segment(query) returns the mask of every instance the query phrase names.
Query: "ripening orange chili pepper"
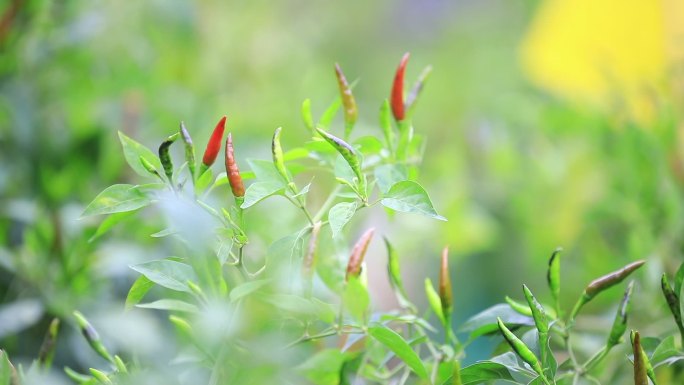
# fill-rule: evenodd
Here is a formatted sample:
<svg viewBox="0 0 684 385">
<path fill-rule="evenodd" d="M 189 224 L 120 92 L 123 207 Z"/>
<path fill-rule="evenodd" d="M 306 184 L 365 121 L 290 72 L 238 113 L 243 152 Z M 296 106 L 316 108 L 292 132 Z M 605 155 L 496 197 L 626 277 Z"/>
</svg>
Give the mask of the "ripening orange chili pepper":
<svg viewBox="0 0 684 385">
<path fill-rule="evenodd" d="M 237 198 L 242 198 L 245 194 L 245 189 L 239 169 L 235 159 L 232 141 L 232 136 L 230 132 L 226 138 L 225 155 L 225 166 L 228 179 L 233 195 Z"/>
<path fill-rule="evenodd" d="M 452 300 L 452 287 L 449 273 L 448 260 L 448 247 L 445 247 L 442 252 L 441 259 L 440 277 L 439 284 L 439 294 L 441 302 L 443 314 L 450 314 L 453 305 Z"/>
<path fill-rule="evenodd" d="M 215 161 L 219 153 L 223 137 L 227 117 L 223 116 L 217 124 L 214 130 L 206 147 L 203 157 L 203 163 L 206 167 L 210 167 Z"/>
<path fill-rule="evenodd" d="M 394 79 L 391 94 L 391 104 L 393 115 L 397 121 L 402 121 L 405 116 L 404 89 L 404 79 L 405 69 L 410 55 L 409 53 L 405 53 L 401 60 L 399 65 L 397 68 Z"/>
</svg>

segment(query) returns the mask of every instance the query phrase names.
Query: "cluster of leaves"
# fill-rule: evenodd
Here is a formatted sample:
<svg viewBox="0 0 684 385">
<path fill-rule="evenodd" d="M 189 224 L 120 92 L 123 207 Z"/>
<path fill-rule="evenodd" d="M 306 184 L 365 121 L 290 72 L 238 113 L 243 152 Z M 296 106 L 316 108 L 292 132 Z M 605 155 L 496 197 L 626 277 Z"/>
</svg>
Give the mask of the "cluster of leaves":
<svg viewBox="0 0 684 385">
<path fill-rule="evenodd" d="M 386 237 L 387 277 L 400 307 L 383 313 L 372 308 L 363 261 L 376 230 L 367 229 L 349 251 L 344 230 L 356 214 L 379 204 L 391 212 L 411 213 L 442 220 L 425 190 L 416 180 L 423 153 L 423 138 L 415 133 L 410 119 L 430 69 L 425 69 L 405 99 L 404 86 L 405 56 L 397 69 L 390 98 L 381 105 L 379 126 L 382 139 L 372 136 L 351 137 L 357 118 L 357 108 L 350 85 L 338 65 L 336 71 L 340 94 L 315 124 L 308 99 L 302 105 L 302 118 L 313 139 L 285 152 L 280 141 L 282 128 L 274 130 L 271 159 L 248 159 L 249 171 L 239 172 L 230 133 L 225 146 L 225 172 L 212 172 L 224 135 L 226 117 L 218 122 L 199 165 L 195 158 L 195 146 L 185 125 L 161 143 L 158 155 L 121 132 L 119 136 L 127 163 L 136 173 L 154 182 L 138 185 L 118 184 L 105 189 L 87 207 L 82 216 L 109 215 L 98 228 L 95 239 L 145 206 L 156 205 L 166 215 L 167 227 L 151 235 L 178 251 L 174 256 L 130 266 L 140 275 L 129 290 L 125 306 L 166 311 L 180 341 L 173 364 L 179 369 L 162 378 L 169 383 L 301 383 L 303 377 L 316 385 L 363 383 L 394 384 L 474 384 L 501 381 L 524 384 L 556 384 L 599 383 L 596 373 L 614 348 L 622 346 L 634 284 L 629 282 L 603 346 L 594 352 L 577 352 L 572 340 L 579 338 L 575 320 L 585 304 L 607 289 L 618 284 L 645 263 L 641 260 L 589 283 L 570 312 L 564 312 L 560 304 L 560 249 L 551 255 L 547 277 L 553 304 L 543 306 L 527 286 L 523 286 L 524 303 L 510 298 L 472 317 L 459 330 L 468 334 L 468 340 L 462 343 L 452 329 L 453 305 L 446 247 L 442 253 L 438 289 L 426 278 L 425 292 L 430 308 L 423 313 L 410 299 L 402 282 L 398 253 Z M 134 358 L 112 355 L 84 315 L 74 312 L 74 320 L 93 350 L 108 363 L 108 368 L 83 374 L 67 368 L 66 375 L 81 384 L 130 384 L 150 382 L 150 367 Z M 253 245 L 265 242 L 248 227 L 250 212 L 274 195 L 280 197 L 301 213 L 300 224 L 292 233 L 275 241 L 264 251 Z M 631 332 L 635 384 L 656 383 L 655 368 L 680 361 L 684 356 L 674 337 L 646 338 Z M 15 369 L 5 353 L 0 358 L 0 385 L 27 383 L 32 373 L 50 367 L 58 329 L 58 320 L 50 328 L 37 361 L 25 372 L 21 366 Z M 465 347 L 476 338 L 489 334 L 499 335 L 506 352 L 461 368 Z M 675 276 L 673 288 L 663 275 L 662 290 L 684 341 L 683 264 Z M 308 196 L 326 185 L 300 182 L 315 172 L 336 183 L 314 213 Z M 184 146 L 184 162 L 176 168 L 169 149 L 180 137 Z M 344 118 L 343 134 L 332 134 L 334 117 L 342 107 Z M 229 186 L 235 202 L 227 207 L 212 198 L 225 192 Z M 155 301 L 142 302 L 152 289 L 158 290 Z M 441 323 L 441 332 L 428 321 L 432 314 Z M 247 267 L 259 261 L 264 265 L 257 269 Z"/>
</svg>

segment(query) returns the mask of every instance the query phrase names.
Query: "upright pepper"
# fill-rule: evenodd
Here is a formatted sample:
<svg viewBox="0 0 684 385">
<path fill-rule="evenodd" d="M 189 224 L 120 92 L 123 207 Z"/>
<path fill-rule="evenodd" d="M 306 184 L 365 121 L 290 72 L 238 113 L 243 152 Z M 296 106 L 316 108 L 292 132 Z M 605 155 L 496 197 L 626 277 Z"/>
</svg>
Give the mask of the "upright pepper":
<svg viewBox="0 0 684 385">
<path fill-rule="evenodd" d="M 504 338 L 518 356 L 529 365 L 543 380 L 546 385 L 549 381 L 545 378 L 541 364 L 530 348 L 521 340 L 507 328 L 501 319 L 497 316 L 497 325 Z"/>
<path fill-rule="evenodd" d="M 280 140 L 281 135 L 282 127 L 278 127 L 275 131 L 273 136 L 272 143 L 272 152 L 273 162 L 275 167 L 277 171 L 281 176 L 288 184 L 288 186 L 292 185 L 292 180 L 286 168 L 285 164 L 283 151 L 282 146 Z"/>
<path fill-rule="evenodd" d="M 215 161 L 219 153 L 223 138 L 227 116 L 223 116 L 219 121 L 216 126 L 206 147 L 203 157 L 203 167 L 205 170 L 211 166 Z"/>
<path fill-rule="evenodd" d="M 616 313 L 614 321 L 606 344 L 609 349 L 620 343 L 627 326 L 627 320 L 630 300 L 634 284 L 632 280 L 628 285 L 621 302 Z"/>
<path fill-rule="evenodd" d="M 114 363 L 114 359 L 105 347 L 101 341 L 98 333 L 81 313 L 76 310 L 73 314 L 82 333 L 86 340 L 89 344 L 93 350 L 110 363 Z"/>
<path fill-rule="evenodd" d="M 404 89 L 404 81 L 405 69 L 410 55 L 409 53 L 405 53 L 401 60 L 399 65 L 396 70 L 391 93 L 391 103 L 392 111 L 396 121 L 398 122 L 403 120 L 405 116 Z"/>
<path fill-rule="evenodd" d="M 554 307 L 558 317 L 561 317 L 561 312 L 559 299 L 560 297 L 560 254 L 562 251 L 561 247 L 555 249 L 550 258 L 548 263 L 547 280 L 548 285 L 554 302 Z"/>
<path fill-rule="evenodd" d="M 652 366 L 648 357 L 641 344 L 639 332 L 632 330 L 630 334 L 630 338 L 633 348 L 634 377 L 635 385 L 648 385 L 648 378 L 650 378 L 654 385 L 657 385 L 657 380 Z"/>
<path fill-rule="evenodd" d="M 226 139 L 225 152 L 225 166 L 229 183 L 233 194 L 236 199 L 241 201 L 245 194 L 245 189 L 239 169 L 235 159 L 231 133 L 229 133 Z"/>
<path fill-rule="evenodd" d="M 673 290 L 668 281 L 666 274 L 663 274 L 661 278 L 661 288 L 669 308 L 673 316 L 675 322 L 679 330 L 681 339 L 684 343 L 684 323 L 682 319 L 680 303 L 679 297 L 677 293 Z"/>
<path fill-rule="evenodd" d="M 445 247 L 442 252 L 441 257 L 441 262 L 439 286 L 439 294 L 443 313 L 445 318 L 449 318 L 452 311 L 453 306 L 452 297 L 452 287 L 449 273 L 448 260 L 448 247 Z"/>
<path fill-rule="evenodd" d="M 345 281 L 348 281 L 350 276 L 354 276 L 358 277 L 361 272 L 363 260 L 369 244 L 375 232 L 375 228 L 370 228 L 361 236 L 353 248 L 347 267 L 346 272 Z"/>
<path fill-rule="evenodd" d="M 172 182 L 173 170 L 173 164 L 169 153 L 169 149 L 172 144 L 176 141 L 179 136 L 179 133 L 175 133 L 164 140 L 159 147 L 158 151 L 161 163 L 163 167 L 165 174 L 170 182 Z"/>
<path fill-rule="evenodd" d="M 335 63 L 335 71 L 343 107 L 344 107 L 345 133 L 345 138 L 348 138 L 358 117 L 357 105 L 349 84 L 338 63 Z"/>
<path fill-rule="evenodd" d="M 195 151 L 192 139 L 190 135 L 183 122 L 181 120 L 179 133 L 180 132 L 182 139 L 184 143 L 185 155 L 185 159 L 188 165 L 189 170 L 194 183 L 195 177 L 196 166 L 195 155 Z"/>
</svg>

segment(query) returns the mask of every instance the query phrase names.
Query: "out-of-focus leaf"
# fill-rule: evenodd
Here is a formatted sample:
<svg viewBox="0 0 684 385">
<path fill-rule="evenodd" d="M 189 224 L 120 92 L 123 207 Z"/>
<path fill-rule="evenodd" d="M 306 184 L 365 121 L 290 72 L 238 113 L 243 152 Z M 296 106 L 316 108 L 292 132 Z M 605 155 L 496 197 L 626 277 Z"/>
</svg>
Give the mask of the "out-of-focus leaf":
<svg viewBox="0 0 684 385">
<path fill-rule="evenodd" d="M 336 385 L 340 384 L 340 379 L 342 366 L 351 354 L 342 352 L 336 349 L 324 349 L 311 356 L 303 363 L 295 369 L 301 373 L 312 383 L 318 385 Z"/>
<path fill-rule="evenodd" d="M 133 215 L 133 211 L 126 211 L 112 214 L 105 218 L 98 227 L 96 231 L 90 238 L 87 242 L 92 242 L 96 240 L 106 233 L 111 229 L 117 224 L 127 219 Z"/>
<path fill-rule="evenodd" d="M 33 325 L 40 320 L 44 312 L 43 306 L 39 300 L 33 299 L 23 299 L 2 305 L 0 308 L 0 338 L 17 333 Z"/>
<path fill-rule="evenodd" d="M 671 335 L 661 341 L 661 342 L 656 348 L 651 356 L 650 360 L 654 368 L 660 365 L 666 363 L 670 359 L 674 357 L 682 357 L 679 359 L 684 359 L 684 353 L 678 351 L 675 345 L 675 337 Z"/>
<path fill-rule="evenodd" d="M 162 299 L 149 303 L 141 304 L 137 304 L 136 307 L 143 308 L 162 310 L 169 310 L 173 311 L 186 312 L 196 313 L 200 310 L 196 306 L 187 302 L 181 300 L 171 299 Z"/>
<path fill-rule="evenodd" d="M 328 214 L 328 218 L 333 238 L 336 238 L 340 234 L 344 227 L 352 218 L 356 210 L 357 205 L 356 202 L 342 202 L 338 203 L 331 208 Z"/>
<path fill-rule="evenodd" d="M 233 288 L 230 292 L 230 299 L 233 303 L 241 299 L 250 295 L 266 285 L 271 282 L 269 279 L 264 279 L 260 280 L 255 280 L 246 282 L 239 285 Z"/>
<path fill-rule="evenodd" d="M 430 278 L 425 278 L 425 290 L 428 302 L 432 310 L 443 325 L 445 322 L 445 320 L 439 295 L 434 288 L 434 287 Z"/>
<path fill-rule="evenodd" d="M 138 304 L 150 289 L 154 286 L 154 282 L 150 280 L 144 275 L 140 275 L 133 284 L 130 289 L 127 296 L 125 303 L 125 308 L 129 309 Z"/>
<path fill-rule="evenodd" d="M 144 275 L 153 282 L 161 286 L 178 291 L 191 292 L 187 284 L 187 281 L 197 282 L 198 281 L 195 273 L 191 266 L 180 262 L 166 259 L 152 261 L 137 265 L 131 266 L 132 269 Z"/>
<path fill-rule="evenodd" d="M 275 194 L 282 193 L 285 187 L 282 183 L 262 182 L 257 182 L 250 185 L 245 192 L 244 201 L 240 207 L 244 209 L 248 208 L 266 198 Z"/>
<path fill-rule="evenodd" d="M 258 182 L 268 182 L 274 184 L 279 184 L 285 187 L 286 185 L 283 179 L 277 171 L 272 161 L 271 160 L 251 159 L 246 159 L 251 169 L 254 173 Z"/>
<path fill-rule="evenodd" d="M 359 277 L 351 275 L 348 280 L 344 288 L 343 299 L 344 306 L 355 319 L 364 324 L 367 317 L 367 311 L 370 304 L 370 298 L 366 287 L 364 286 Z"/>
<path fill-rule="evenodd" d="M 398 164 L 387 164 L 378 166 L 374 170 L 374 175 L 379 188 L 382 194 L 387 194 L 391 187 L 397 183 L 408 179 L 408 171 L 406 166 Z"/>
<path fill-rule="evenodd" d="M 471 339 L 482 335 L 498 331 L 497 321 L 497 317 L 501 318 L 504 323 L 508 326 L 514 326 L 518 325 L 525 326 L 534 326 L 534 320 L 530 317 L 524 316 L 516 312 L 507 304 L 497 304 L 475 315 L 465 322 L 460 329 L 460 331 L 470 333 Z"/>
<path fill-rule="evenodd" d="M 369 328 L 368 333 L 376 340 L 388 348 L 398 357 L 404 361 L 413 372 L 423 379 L 428 379 L 428 374 L 424 366 L 422 361 L 418 355 L 404 339 L 399 334 L 383 325 L 377 324 Z"/>
<path fill-rule="evenodd" d="M 461 369 L 461 380 L 463 385 L 474 385 L 496 380 L 515 382 L 515 381 L 507 367 L 500 363 L 489 361 L 480 361 Z M 445 384 L 449 383 L 448 380 Z"/>
</svg>

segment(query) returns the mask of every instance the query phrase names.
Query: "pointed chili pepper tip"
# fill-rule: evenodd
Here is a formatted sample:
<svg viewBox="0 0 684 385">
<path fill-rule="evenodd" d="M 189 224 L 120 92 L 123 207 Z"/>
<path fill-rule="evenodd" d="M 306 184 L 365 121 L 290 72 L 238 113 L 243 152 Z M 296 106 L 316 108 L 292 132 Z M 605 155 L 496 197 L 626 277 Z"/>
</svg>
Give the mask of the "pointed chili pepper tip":
<svg viewBox="0 0 684 385">
<path fill-rule="evenodd" d="M 228 117 L 224 115 L 219 121 L 214 129 L 214 130 L 206 147 L 203 158 L 203 164 L 208 167 L 212 165 L 215 161 L 220 149 L 225 128 L 225 124 Z"/>
<path fill-rule="evenodd" d="M 361 266 L 363 262 L 366 251 L 375 231 L 375 228 L 370 228 L 361 236 L 353 248 L 347 267 L 345 281 L 349 281 L 348 280 L 350 276 L 354 276 L 358 277 L 361 272 Z"/>
<path fill-rule="evenodd" d="M 405 116 L 404 87 L 404 79 L 405 69 L 410 56 L 408 52 L 404 54 L 396 71 L 391 92 L 391 104 L 393 115 L 397 121 L 402 121 Z"/>
</svg>

